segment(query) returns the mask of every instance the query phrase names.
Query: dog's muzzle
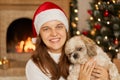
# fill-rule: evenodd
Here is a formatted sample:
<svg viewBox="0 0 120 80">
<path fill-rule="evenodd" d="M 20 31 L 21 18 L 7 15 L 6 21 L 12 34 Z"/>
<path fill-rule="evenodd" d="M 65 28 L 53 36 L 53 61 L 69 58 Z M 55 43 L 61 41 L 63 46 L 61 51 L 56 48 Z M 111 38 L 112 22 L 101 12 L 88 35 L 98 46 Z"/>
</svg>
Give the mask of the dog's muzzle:
<svg viewBox="0 0 120 80">
<path fill-rule="evenodd" d="M 72 53 L 72 57 L 75 59 L 79 58 L 79 57 L 78 53 L 74 53 L 73 55 Z"/>
</svg>

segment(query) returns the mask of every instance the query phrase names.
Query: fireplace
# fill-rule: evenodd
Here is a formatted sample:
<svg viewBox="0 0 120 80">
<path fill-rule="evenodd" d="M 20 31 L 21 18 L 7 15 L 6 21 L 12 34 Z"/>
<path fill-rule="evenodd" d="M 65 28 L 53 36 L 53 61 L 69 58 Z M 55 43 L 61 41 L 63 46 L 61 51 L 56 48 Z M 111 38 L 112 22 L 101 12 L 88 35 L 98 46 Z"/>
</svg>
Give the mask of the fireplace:
<svg viewBox="0 0 120 80">
<path fill-rule="evenodd" d="M 20 18 L 15 20 L 8 26 L 7 30 L 6 41 L 6 50 L 7 48 L 6 52 L 9 53 L 21 53 L 19 54 L 26 53 L 30 53 L 34 51 L 35 49 L 35 42 L 33 42 L 34 40 L 32 39 L 35 39 L 32 32 L 32 20 L 28 18 Z"/>
<path fill-rule="evenodd" d="M 34 50 L 30 48 L 29 47 L 26 51 L 25 49 L 20 47 L 19 43 L 22 43 L 22 41 L 25 48 L 25 44 L 30 43 L 33 38 L 32 31 L 32 18 L 35 10 L 38 6 L 38 4 L 28 3 L 20 3 L 19 1 L 15 3 L 12 0 L 12 3 L 10 3 L 11 0 L 6 1 L 6 3 L 2 0 L 0 0 L 0 61 L 4 62 L 2 63 L 2 67 L 0 63 L 0 77 L 9 76 L 25 76 L 25 68 L 24 70 L 27 61 L 31 56 L 32 54 L 30 53 Z M 33 43 L 30 45 L 34 45 L 34 43 Z M 1 2 L 3 1 L 4 3 Z M 18 80 L 20 80 L 19 78 Z"/>
<path fill-rule="evenodd" d="M 4 59 L 4 62 L 2 68 L 3 69 L 2 71 L 0 67 L 0 76 L 24 76 L 25 74 L 25 70 L 24 72 L 25 65 L 27 61 L 31 56 L 32 54 L 29 52 L 21 51 L 23 52 L 18 52 L 15 50 L 19 49 L 14 47 L 18 46 L 19 42 L 24 41 L 31 40 L 31 39 L 33 36 L 31 32 L 32 32 L 31 23 L 32 25 L 32 18 L 34 10 L 1 10 L 0 13 L 0 59 Z M 15 29 L 17 26 L 18 28 L 15 31 Z M 26 33 L 23 31 L 26 30 Z M 20 27 L 22 28 L 19 28 Z"/>
<path fill-rule="evenodd" d="M 22 53 L 23 54 L 17 54 L 17 51 L 15 51 L 15 46 L 17 46 L 17 45 L 20 41 L 25 40 L 23 41 L 27 40 L 28 37 L 31 37 L 32 39 L 31 23 L 32 25 L 31 21 L 32 22 L 31 20 L 33 15 L 34 10 L 1 10 L 0 13 L 0 38 L 1 38 L 0 41 L 0 57 L 4 57 L 4 56 L 10 59 L 12 59 L 20 61 L 27 61 L 31 55 L 32 54 L 25 54 L 24 50 Z M 15 31 L 15 29 L 17 26 L 18 28 Z M 23 25 L 20 24 L 25 24 L 25 26 Z M 25 32 L 24 30 L 26 30 L 26 34 Z M 20 21 L 24 20 L 23 21 L 23 22 Z M 17 23 L 18 20 L 18 25 Z M 27 30 L 26 28 L 27 26 Z M 17 47 L 16 49 L 18 49 Z M 26 24 L 27 23 L 29 24 Z M 21 27 L 23 28 L 20 28 Z M 28 28 L 29 27 L 31 28 Z"/>
</svg>

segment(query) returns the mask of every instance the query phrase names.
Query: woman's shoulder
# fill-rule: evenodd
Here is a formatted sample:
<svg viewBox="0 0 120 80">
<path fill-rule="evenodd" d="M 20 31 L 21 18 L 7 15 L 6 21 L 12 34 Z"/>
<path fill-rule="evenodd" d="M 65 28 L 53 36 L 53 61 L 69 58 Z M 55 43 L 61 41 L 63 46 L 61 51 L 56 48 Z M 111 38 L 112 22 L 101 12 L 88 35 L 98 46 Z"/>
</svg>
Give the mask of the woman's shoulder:
<svg viewBox="0 0 120 80">
<path fill-rule="evenodd" d="M 32 59 L 29 59 L 26 64 L 26 69 L 25 70 L 26 76 L 28 80 L 50 80 L 49 77 L 44 74 L 33 61 Z"/>
<path fill-rule="evenodd" d="M 29 59 L 27 62 L 27 64 L 29 64 L 34 63 L 32 59 Z"/>
<path fill-rule="evenodd" d="M 26 68 L 25 66 L 26 70 L 30 70 L 33 69 L 37 71 L 41 71 L 40 70 L 36 64 L 34 63 L 32 59 L 29 59 L 26 64 Z"/>
<path fill-rule="evenodd" d="M 32 60 L 33 59 L 29 59 L 26 64 L 25 69 L 26 70 L 30 69 L 34 64 Z"/>
<path fill-rule="evenodd" d="M 26 64 L 26 67 L 30 66 L 34 66 L 35 64 L 32 59 L 29 59 Z"/>
<path fill-rule="evenodd" d="M 26 68 L 29 69 L 37 69 L 38 70 L 39 69 L 37 65 L 36 65 L 32 59 L 29 59 L 26 64 Z"/>
<path fill-rule="evenodd" d="M 27 73 L 31 72 L 32 73 L 43 74 L 43 73 L 40 68 L 36 65 L 32 59 L 29 59 L 27 63 L 26 64 L 26 73 L 29 72 Z"/>
</svg>

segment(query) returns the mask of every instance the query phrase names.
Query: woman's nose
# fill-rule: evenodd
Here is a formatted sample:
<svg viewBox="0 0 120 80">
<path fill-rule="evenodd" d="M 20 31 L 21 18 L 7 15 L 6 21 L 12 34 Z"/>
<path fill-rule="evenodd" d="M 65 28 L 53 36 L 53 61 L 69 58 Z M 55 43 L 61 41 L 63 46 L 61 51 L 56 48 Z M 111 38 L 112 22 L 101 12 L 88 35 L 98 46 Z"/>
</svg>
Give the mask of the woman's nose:
<svg viewBox="0 0 120 80">
<path fill-rule="evenodd" d="M 57 31 L 55 30 L 51 30 L 51 34 L 52 36 L 56 36 L 57 35 Z"/>
</svg>

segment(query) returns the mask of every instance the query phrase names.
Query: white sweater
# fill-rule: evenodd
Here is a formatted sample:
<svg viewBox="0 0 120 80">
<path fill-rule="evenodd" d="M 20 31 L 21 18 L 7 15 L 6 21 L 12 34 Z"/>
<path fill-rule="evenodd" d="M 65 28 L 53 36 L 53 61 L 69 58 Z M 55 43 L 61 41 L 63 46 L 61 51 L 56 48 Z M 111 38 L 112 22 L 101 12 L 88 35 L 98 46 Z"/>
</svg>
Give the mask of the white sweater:
<svg viewBox="0 0 120 80">
<path fill-rule="evenodd" d="M 52 80 L 50 79 L 50 75 L 48 76 L 47 76 L 36 66 L 34 62 L 30 59 L 27 63 L 26 65 L 26 69 L 25 69 L 27 80 Z M 52 58 L 53 58 L 56 63 L 60 62 L 59 61 L 59 58 L 61 54 L 58 53 L 58 54 L 49 53 Z M 62 77 L 61 76 L 59 80 L 66 80 Z"/>
</svg>

